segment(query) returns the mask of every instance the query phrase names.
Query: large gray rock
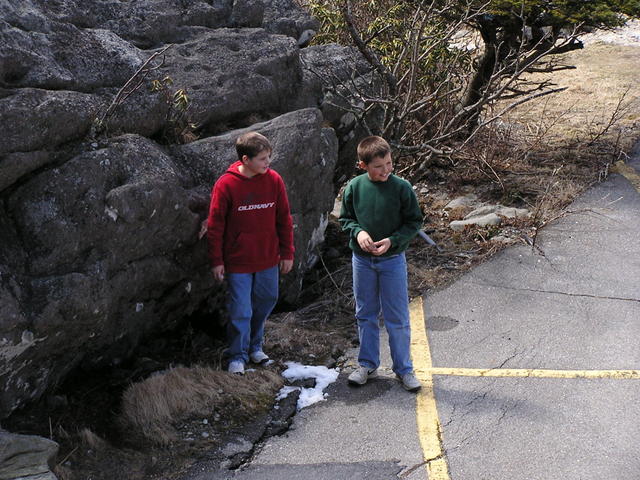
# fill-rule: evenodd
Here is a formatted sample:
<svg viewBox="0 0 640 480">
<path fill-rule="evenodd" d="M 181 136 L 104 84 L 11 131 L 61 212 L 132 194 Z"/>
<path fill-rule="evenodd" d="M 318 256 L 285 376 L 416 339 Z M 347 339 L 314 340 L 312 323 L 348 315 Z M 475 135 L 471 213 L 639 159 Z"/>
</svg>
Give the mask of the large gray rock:
<svg viewBox="0 0 640 480">
<path fill-rule="evenodd" d="M 234 140 L 241 131 L 234 131 L 167 151 L 152 141 L 134 134 L 117 137 L 96 148 L 85 150 L 15 186 L 5 200 L 5 210 L 0 210 L 0 226 L 6 226 L 0 235 L 0 296 L 3 300 L 0 325 L 0 379 L 0 417 L 40 395 L 78 365 L 85 369 L 114 364 L 131 355 L 141 340 L 151 333 L 172 328 L 186 316 L 206 308 L 208 299 L 218 287 L 210 274 L 205 240 L 197 238 L 200 226 L 206 215 L 210 190 L 216 179 L 234 159 Z M 287 182 L 295 224 L 296 268 L 283 282 L 282 297 L 291 303 L 296 300 L 304 273 L 313 263 L 333 201 L 332 176 L 338 146 L 333 131 L 322 128 L 322 116 L 317 108 L 288 113 L 271 121 L 253 126 L 269 137 L 274 144 L 274 166 Z"/>
<path fill-rule="evenodd" d="M 95 96 L 73 91 L 51 91 L 27 88 L 0 91 L 0 130 L 3 134 L 0 138 L 0 174 L 6 168 L 1 156 L 11 152 L 29 152 L 48 149 L 83 136 L 89 131 L 92 120 L 100 109 L 101 101 Z M 14 158 L 9 163 L 14 164 L 19 161 Z"/>
<path fill-rule="evenodd" d="M 71 370 L 116 365 L 131 354 L 146 337 L 174 328 L 190 314 L 213 315 L 219 313 L 219 285 L 214 283 L 208 262 L 206 241 L 197 235 L 206 216 L 211 186 L 233 159 L 233 140 L 245 128 L 262 130 L 274 143 L 274 165 L 287 183 L 295 223 L 296 269 L 282 280 L 282 299 L 295 303 L 305 270 L 313 266 L 333 202 L 332 178 L 337 154 L 337 139 L 316 107 L 323 103 L 323 86 L 304 79 L 297 39 L 302 31 L 318 26 L 293 0 L 0 0 L 0 195 L 0 419 L 59 384 Z M 190 100 L 189 121 L 199 124 L 200 141 L 183 146 L 165 146 L 172 93 L 185 88 Z M 92 128 L 120 89 L 152 55 L 171 43 L 169 50 L 151 65 L 155 70 L 109 115 L 102 131 Z M 169 76 L 174 81 L 164 92 L 151 93 L 149 83 Z M 329 65 L 319 50 L 314 63 Z"/>
<path fill-rule="evenodd" d="M 191 102 L 191 120 L 199 125 L 204 132 L 225 130 L 227 123 L 247 123 L 244 118 L 258 114 L 266 116 L 282 113 L 297 107 L 294 102 L 302 75 L 299 59 L 299 49 L 293 39 L 267 33 L 261 29 L 220 29 L 204 33 L 185 43 L 174 46 L 167 51 L 163 67 L 147 80 L 169 77 L 173 80 L 172 90 L 185 89 Z M 110 100 L 149 55 L 138 56 L 124 67 L 107 62 L 104 67 L 97 68 L 98 60 L 87 65 L 92 74 L 86 74 L 73 62 L 66 62 L 64 69 L 52 58 L 45 57 L 33 62 L 37 67 L 30 68 L 31 59 L 21 60 L 21 66 L 9 66 L 0 70 L 0 76 L 5 72 L 4 82 L 19 87 L 33 86 L 39 88 L 17 88 L 0 91 L 0 128 L 4 133 L 0 143 L 0 156 L 9 152 L 49 149 L 81 137 L 89 132 L 93 120 L 105 111 Z M 110 132 L 133 133 L 149 136 L 156 134 L 165 124 L 170 101 L 161 94 L 151 92 L 147 82 L 116 108 L 107 125 Z M 87 58 L 101 59 L 101 52 L 87 52 Z M 43 88 L 66 88 L 52 92 Z M 13 59 L 19 55 L 14 50 L 9 57 Z M 73 90 L 92 90 L 91 94 Z M 0 67 L 3 60 L 0 52 Z"/>
<path fill-rule="evenodd" d="M 318 31 L 319 27 L 319 22 L 310 16 L 308 12 L 295 0 L 264 0 L 265 6 L 263 27 L 268 31 L 289 36 L 297 40 L 305 30 L 313 30 Z"/>
<path fill-rule="evenodd" d="M 57 23 L 74 25 L 79 28 L 97 28 L 109 30 L 139 47 L 148 48 L 163 43 L 178 42 L 184 29 L 193 26 L 202 26 L 212 28 L 229 26 L 233 0 L 191 0 L 187 2 L 180 0 L 139 0 L 135 1 L 105 0 L 97 1 L 75 0 L 60 0 L 53 2 L 49 0 L 22 0 L 20 6 L 0 5 L 0 12 L 7 22 L 27 30 L 44 32 L 49 30 Z"/>
<path fill-rule="evenodd" d="M 2 271 L 2 296 L 9 299 L 9 315 L 0 324 L 0 380 L 4 387 L 0 394 L 0 411 L 5 415 L 26 400 L 38 398 L 52 382 L 57 382 L 70 370 L 80 365 L 88 368 L 115 363 L 131 354 L 142 337 L 158 328 L 169 328 L 198 308 L 212 287 L 202 261 L 205 249 L 198 245 L 199 215 L 190 210 L 190 192 L 184 187 L 188 174 L 179 172 L 171 158 L 153 142 L 141 137 L 130 135 L 111 140 L 102 148 L 86 151 L 19 184 L 6 199 L 6 210 L 0 213 L 9 228 L 2 231 L 2 250 L 15 250 L 0 255 L 8 271 Z"/>
<path fill-rule="evenodd" d="M 169 75 L 172 79 L 176 88 L 185 88 L 191 99 L 195 120 L 207 129 L 220 130 L 220 123 L 234 121 L 256 113 L 282 113 L 288 110 L 302 74 L 299 62 L 299 49 L 293 39 L 267 33 L 261 29 L 220 29 L 199 35 L 196 39 L 175 46 L 167 51 L 165 64 L 159 76 Z"/>
<path fill-rule="evenodd" d="M 0 430 L 0 480 L 56 480 L 56 476 L 50 471 L 50 464 L 56 456 L 58 449 L 57 443 L 41 437 L 15 434 Z"/>
<path fill-rule="evenodd" d="M 0 3 L 0 17 L 13 25 L 26 30 L 44 32 L 51 29 L 53 23 L 67 23 L 82 28 L 98 28 L 110 30 L 141 48 L 150 48 L 159 44 L 180 42 L 189 26 L 200 26 L 210 28 L 239 27 L 264 27 L 268 32 L 286 35 L 297 39 L 306 30 L 318 30 L 319 24 L 296 0 L 189 0 L 138 0 L 134 2 L 115 0 L 90 1 L 82 0 L 22 0 L 18 6 L 5 0 Z"/>
<path fill-rule="evenodd" d="M 101 29 L 80 29 L 70 24 L 56 23 L 51 26 L 52 30 L 46 33 L 24 31 L 5 22 L 0 22 L 0 41 L 4 47 L 0 50 L 0 82 L 12 87 L 30 87 L 57 90 L 63 89 L 90 92 L 100 87 L 117 86 L 123 85 L 143 62 L 144 55 L 140 50 L 110 31 Z"/>
</svg>

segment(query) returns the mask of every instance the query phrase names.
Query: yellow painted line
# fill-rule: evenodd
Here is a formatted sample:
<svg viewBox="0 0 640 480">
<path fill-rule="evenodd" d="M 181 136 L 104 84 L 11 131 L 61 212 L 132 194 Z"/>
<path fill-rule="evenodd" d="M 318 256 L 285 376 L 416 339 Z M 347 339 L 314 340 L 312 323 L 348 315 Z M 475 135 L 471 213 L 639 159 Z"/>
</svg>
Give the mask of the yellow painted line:
<svg viewBox="0 0 640 480">
<path fill-rule="evenodd" d="M 622 161 L 617 161 L 610 169 L 610 171 L 616 173 L 623 175 L 634 187 L 638 191 L 640 192 L 640 176 L 635 170 L 635 169 L 626 164 Z"/>
<path fill-rule="evenodd" d="M 557 370 L 535 369 L 504 369 L 500 368 L 494 369 L 452 368 L 448 368 L 430 367 L 421 372 L 416 367 L 416 376 L 420 373 L 430 376 L 435 375 L 461 376 L 480 377 L 509 377 L 532 378 L 557 378 L 574 379 L 578 378 L 593 379 L 640 379 L 640 370 Z"/>
<path fill-rule="evenodd" d="M 450 480 L 447 463 L 444 453 L 442 441 L 442 430 L 438 415 L 433 387 L 432 364 L 422 304 L 422 298 L 419 297 L 410 303 L 411 337 L 411 355 L 416 375 L 423 385 L 417 396 L 417 419 L 418 433 L 426 465 L 429 480 Z"/>
</svg>

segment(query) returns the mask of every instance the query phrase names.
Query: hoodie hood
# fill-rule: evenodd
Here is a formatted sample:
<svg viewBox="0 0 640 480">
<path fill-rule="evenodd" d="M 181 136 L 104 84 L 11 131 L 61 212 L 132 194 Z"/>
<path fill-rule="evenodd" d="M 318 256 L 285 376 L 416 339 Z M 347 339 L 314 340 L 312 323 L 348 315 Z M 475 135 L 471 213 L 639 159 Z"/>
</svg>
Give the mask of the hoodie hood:
<svg viewBox="0 0 640 480">
<path fill-rule="evenodd" d="M 242 162 L 238 160 L 229 166 L 226 172 L 242 179 L 248 181 L 255 181 L 265 177 L 270 170 L 269 167 L 266 173 L 262 174 L 262 173 L 257 174 L 251 177 L 248 177 L 242 174 L 239 169 L 242 164 Z"/>
</svg>

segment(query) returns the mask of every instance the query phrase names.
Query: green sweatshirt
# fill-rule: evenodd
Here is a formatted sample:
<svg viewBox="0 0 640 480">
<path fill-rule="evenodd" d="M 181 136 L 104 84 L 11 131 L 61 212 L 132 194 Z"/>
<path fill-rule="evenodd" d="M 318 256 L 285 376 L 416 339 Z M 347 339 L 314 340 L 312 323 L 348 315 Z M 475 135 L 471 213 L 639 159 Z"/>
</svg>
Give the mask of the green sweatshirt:
<svg viewBox="0 0 640 480">
<path fill-rule="evenodd" d="M 418 204 L 416 196 L 409 182 L 392 174 L 385 182 L 372 182 L 366 173 L 353 178 L 344 190 L 341 210 L 339 221 L 344 231 L 348 232 L 350 237 L 349 246 L 355 253 L 366 256 L 373 256 L 369 253 L 362 251 L 359 246 L 356 238 L 359 232 L 363 230 L 367 232 L 375 242 L 388 237 L 391 241 L 391 248 L 381 256 L 385 257 L 398 254 L 404 251 L 422 226 L 422 214 Z"/>
</svg>

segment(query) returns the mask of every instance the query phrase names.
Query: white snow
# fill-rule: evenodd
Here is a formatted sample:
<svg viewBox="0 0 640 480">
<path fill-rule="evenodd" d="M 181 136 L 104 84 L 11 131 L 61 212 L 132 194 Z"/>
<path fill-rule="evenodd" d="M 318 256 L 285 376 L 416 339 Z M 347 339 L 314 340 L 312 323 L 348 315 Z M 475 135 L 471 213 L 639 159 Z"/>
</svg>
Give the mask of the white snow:
<svg viewBox="0 0 640 480">
<path fill-rule="evenodd" d="M 583 35 L 579 38 L 587 45 L 599 42 L 627 46 L 640 46 L 640 20 L 630 19 L 624 26 L 611 30 L 597 30 L 592 33 Z"/>
<path fill-rule="evenodd" d="M 302 380 L 312 378 L 316 380 L 314 388 L 306 388 L 286 386 L 281 389 L 276 400 L 280 400 L 286 397 L 293 391 L 300 390 L 301 392 L 297 404 L 297 409 L 299 410 L 315 403 L 326 400 L 327 394 L 323 392 L 326 387 L 337 380 L 339 373 L 338 369 L 330 369 L 324 366 L 311 366 L 305 365 L 295 362 L 285 362 L 288 368 L 282 373 L 283 377 L 290 381 Z"/>
</svg>

